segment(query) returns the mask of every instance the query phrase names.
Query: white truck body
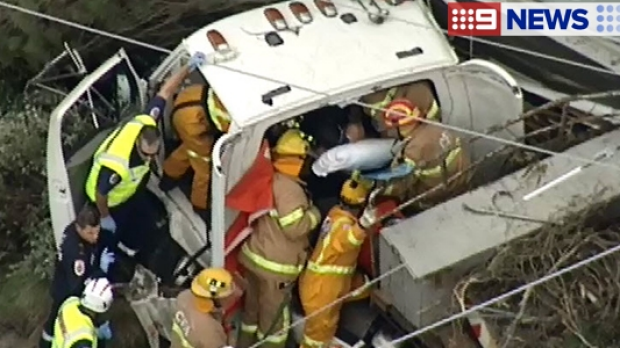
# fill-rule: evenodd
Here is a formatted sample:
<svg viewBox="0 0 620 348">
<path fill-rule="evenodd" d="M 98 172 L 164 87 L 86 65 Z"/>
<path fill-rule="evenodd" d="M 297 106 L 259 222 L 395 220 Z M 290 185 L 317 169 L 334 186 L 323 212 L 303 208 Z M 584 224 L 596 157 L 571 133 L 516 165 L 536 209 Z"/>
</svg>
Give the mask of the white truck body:
<svg viewBox="0 0 620 348">
<path fill-rule="evenodd" d="M 366 11 L 355 1 L 345 7 L 336 3 L 337 15 L 331 18 L 322 14 L 317 1 L 303 0 L 312 19 L 304 23 L 294 15 L 289 1 L 240 13 L 209 24 L 185 39 L 161 64 L 146 81 L 135 72 L 126 53 L 121 50 L 84 78 L 52 113 L 48 137 L 47 162 L 50 207 L 56 242 L 60 242 L 63 230 L 75 217 L 76 210 L 85 202 L 84 183 L 95 150 L 112 128 L 99 130 L 85 146 L 69 156 L 63 152 L 62 138 L 67 135 L 62 123 L 66 115 L 74 109 L 102 78 L 115 75 L 118 82 L 129 80 L 131 88 L 118 98 L 129 101 L 131 111 L 121 116 L 130 118 L 144 108 L 149 96 L 148 86 L 152 88 L 181 67 L 190 55 L 199 51 L 206 54 L 210 62 L 192 74 L 191 80 L 206 82 L 213 88 L 231 114 L 232 122 L 230 132 L 219 139 L 213 149 L 211 242 L 213 246 L 197 259 L 201 266 L 222 266 L 224 258 L 224 235 L 238 213 L 224 206 L 224 198 L 249 168 L 257 154 L 266 129 L 274 124 L 328 105 L 346 106 L 365 94 L 405 83 L 426 80 L 433 84 L 445 124 L 484 133 L 491 127 L 519 117 L 523 110 L 523 94 L 515 79 L 501 67 L 491 62 L 478 59 L 460 62 L 425 4 L 419 1 L 405 1 L 395 5 L 381 1 L 378 6 L 390 10 L 382 25 L 371 22 Z M 165 195 L 157 187 L 157 177 L 153 175 L 148 187 L 162 202 L 167 210 L 170 236 L 190 256 L 205 244 L 204 222 L 193 213 L 188 198 L 177 188 Z M 157 347 L 157 333 L 169 335 L 169 308 L 172 300 L 158 299 L 156 288 L 152 287 L 132 303 L 149 336 L 152 347 Z M 471 151 L 475 159 L 503 145 L 497 141 L 479 140 Z M 277 9 L 289 26 L 284 29 L 277 30 L 264 14 L 267 8 Z M 517 123 L 493 135 L 507 139 L 516 139 L 523 135 L 523 124 Z M 227 47 L 211 44 L 207 33 L 217 31 L 227 42 Z M 169 109 L 163 116 L 164 137 L 172 137 Z M 284 43 L 271 47 L 266 41 L 267 33 L 278 35 Z M 141 276 L 154 280 L 154 276 L 144 269 Z M 490 165 L 483 172 L 493 172 L 497 169 Z M 344 18 L 354 16 L 356 21 L 347 23 Z M 279 89 L 283 92 L 268 96 Z M 461 134 L 467 140 L 471 135 Z"/>
</svg>

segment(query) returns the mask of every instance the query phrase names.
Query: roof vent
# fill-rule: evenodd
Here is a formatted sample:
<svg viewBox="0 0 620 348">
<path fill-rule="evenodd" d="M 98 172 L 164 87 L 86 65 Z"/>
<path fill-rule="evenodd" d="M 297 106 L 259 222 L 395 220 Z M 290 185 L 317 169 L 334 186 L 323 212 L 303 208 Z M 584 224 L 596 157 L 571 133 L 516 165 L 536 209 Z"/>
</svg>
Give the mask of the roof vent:
<svg viewBox="0 0 620 348">
<path fill-rule="evenodd" d="M 237 52 L 232 48 L 230 46 L 226 40 L 220 32 L 216 30 L 209 30 L 206 34 L 207 37 L 216 54 L 213 58 L 214 62 L 219 62 L 228 61 L 233 59 L 237 56 Z"/>
<path fill-rule="evenodd" d="M 288 25 L 282 14 L 278 9 L 272 7 L 270 8 L 265 9 L 264 14 L 274 28 L 275 30 L 280 31 L 288 29 Z"/>
<path fill-rule="evenodd" d="M 317 7 L 321 12 L 321 13 L 327 17 L 335 17 L 338 13 L 338 12 L 335 6 L 331 1 L 327 0 L 315 0 L 314 2 Z"/>
<path fill-rule="evenodd" d="M 313 18 L 306 5 L 301 2 L 294 2 L 289 5 L 290 10 L 301 23 L 306 24 L 312 22 Z"/>
</svg>

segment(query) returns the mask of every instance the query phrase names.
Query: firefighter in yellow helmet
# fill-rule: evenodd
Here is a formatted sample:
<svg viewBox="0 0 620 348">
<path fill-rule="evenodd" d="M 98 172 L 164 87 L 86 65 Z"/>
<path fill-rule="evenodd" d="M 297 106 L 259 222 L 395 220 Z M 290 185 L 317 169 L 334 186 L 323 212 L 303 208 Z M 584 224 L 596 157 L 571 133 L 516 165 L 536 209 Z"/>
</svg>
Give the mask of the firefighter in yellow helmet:
<svg viewBox="0 0 620 348">
<path fill-rule="evenodd" d="M 394 101 L 389 105 L 383 115 L 386 127 L 390 129 L 396 129 L 401 140 L 405 142 L 401 152 L 397 154 L 391 166 L 390 170 L 393 174 L 387 185 L 381 189 L 380 195 L 394 197 L 401 202 L 411 199 L 436 186 L 446 182 L 451 177 L 469 166 L 470 160 L 466 150 L 462 146 L 460 139 L 450 131 L 437 125 L 420 122 L 419 119 L 427 117 L 425 113 L 416 105 L 405 99 L 399 99 Z M 462 193 L 466 190 L 469 179 L 469 175 L 463 175 L 445 187 L 431 194 L 416 205 L 414 209 L 423 209 L 449 198 Z"/>
<path fill-rule="evenodd" d="M 310 142 L 299 129 L 289 129 L 281 135 L 272 150 L 272 159 L 275 170 L 272 187 L 274 198 L 274 208 L 270 213 L 258 218 L 254 224 L 254 229 L 242 247 L 239 258 L 240 262 L 246 269 L 246 277 L 247 283 L 240 338 L 237 347 L 246 348 L 261 339 L 265 339 L 264 347 L 283 347 L 287 338 L 287 333 L 277 334 L 282 328 L 290 324 L 289 302 L 291 285 L 296 281 L 305 264 L 309 247 L 309 233 L 320 223 L 320 212 L 311 202 L 304 189 L 304 183 L 301 178 L 309 166 Z"/>
<path fill-rule="evenodd" d="M 319 240 L 299 281 L 299 294 L 307 319 L 305 323 L 304 334 L 301 347 L 308 348 L 320 348 L 329 346 L 336 333 L 342 302 L 327 309 L 325 307 L 363 284 L 363 278 L 356 270 L 357 260 L 360 249 L 366 237 L 366 231 L 358 225 L 358 218 L 364 207 L 371 188 L 371 184 L 353 179 L 349 179 L 344 183 L 340 195 L 340 204 L 331 209 L 322 225 Z"/>
<path fill-rule="evenodd" d="M 387 89 L 382 90 L 366 95 L 361 98 L 362 103 L 371 105 L 373 108 L 364 108 L 363 113 L 371 117 L 373 126 L 383 136 L 387 136 L 390 130 L 386 127 L 382 117 L 383 113 L 380 109 L 384 109 L 394 101 L 400 99 L 405 99 L 416 105 L 420 108 L 421 113 L 425 114 L 428 119 L 437 120 L 441 120 L 441 111 L 433 93 L 433 87 L 429 81 L 418 81 L 408 84 L 402 85 Z M 349 138 L 352 142 L 359 140 L 365 137 L 365 133 L 360 119 L 360 115 L 350 115 L 350 121 L 346 131 Z"/>
<path fill-rule="evenodd" d="M 232 275 L 226 270 L 222 268 L 209 268 L 201 271 L 192 281 L 191 288 L 183 291 L 177 296 L 176 310 L 173 316 L 173 322 L 171 342 L 171 348 L 222 348 L 228 346 L 228 338 L 221 320 L 221 302 L 235 293 L 235 287 Z"/>
<path fill-rule="evenodd" d="M 181 178 L 190 167 L 194 170 L 194 174 L 190 199 L 195 212 L 208 222 L 208 197 L 211 175 L 211 154 L 214 143 L 219 137 L 227 132 L 230 125 L 230 116 L 218 97 L 213 90 L 204 85 L 196 84 L 187 87 L 179 93 L 174 102 L 174 107 L 171 113 L 174 127 L 182 143 L 165 161 L 163 166 L 164 176 L 159 186 L 164 192 L 172 189 L 177 180 Z"/>
</svg>

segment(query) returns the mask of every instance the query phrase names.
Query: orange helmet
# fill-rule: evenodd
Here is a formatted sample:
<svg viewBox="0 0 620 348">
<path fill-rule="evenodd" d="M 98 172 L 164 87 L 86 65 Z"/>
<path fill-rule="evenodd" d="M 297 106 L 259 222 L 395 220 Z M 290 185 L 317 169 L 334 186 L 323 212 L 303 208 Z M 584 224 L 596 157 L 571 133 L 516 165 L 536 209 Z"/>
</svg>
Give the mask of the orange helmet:
<svg viewBox="0 0 620 348">
<path fill-rule="evenodd" d="M 419 107 L 407 99 L 399 98 L 391 102 L 386 108 L 383 114 L 384 120 L 386 127 L 391 128 L 414 124 L 419 122 L 418 119 L 425 117 Z"/>
</svg>

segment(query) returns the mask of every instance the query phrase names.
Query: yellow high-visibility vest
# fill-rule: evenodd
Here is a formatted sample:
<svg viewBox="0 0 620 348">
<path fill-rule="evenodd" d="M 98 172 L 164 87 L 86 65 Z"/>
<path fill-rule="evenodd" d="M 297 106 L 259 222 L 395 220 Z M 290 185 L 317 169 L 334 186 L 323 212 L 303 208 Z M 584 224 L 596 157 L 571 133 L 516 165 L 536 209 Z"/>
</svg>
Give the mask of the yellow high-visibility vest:
<svg viewBox="0 0 620 348">
<path fill-rule="evenodd" d="M 91 318 L 82 313 L 79 309 L 79 297 L 69 297 L 60 307 L 57 318 L 54 325 L 54 337 L 52 343 L 52 348 L 68 348 L 77 342 L 83 340 L 90 341 L 93 348 L 97 348 L 97 336 L 96 329 L 92 322 Z"/>
<path fill-rule="evenodd" d="M 150 115 L 139 115 L 110 134 L 97 150 L 94 155 L 94 160 L 85 187 L 87 195 L 92 202 L 96 201 L 97 182 L 101 168 L 106 167 L 114 171 L 120 175 L 120 183 L 113 188 L 108 194 L 108 206 L 113 207 L 123 203 L 133 196 L 143 178 L 150 170 L 148 160 L 136 167 L 130 168 L 130 157 L 136 141 L 141 131 L 144 126 L 157 126 L 155 121 Z"/>
</svg>

